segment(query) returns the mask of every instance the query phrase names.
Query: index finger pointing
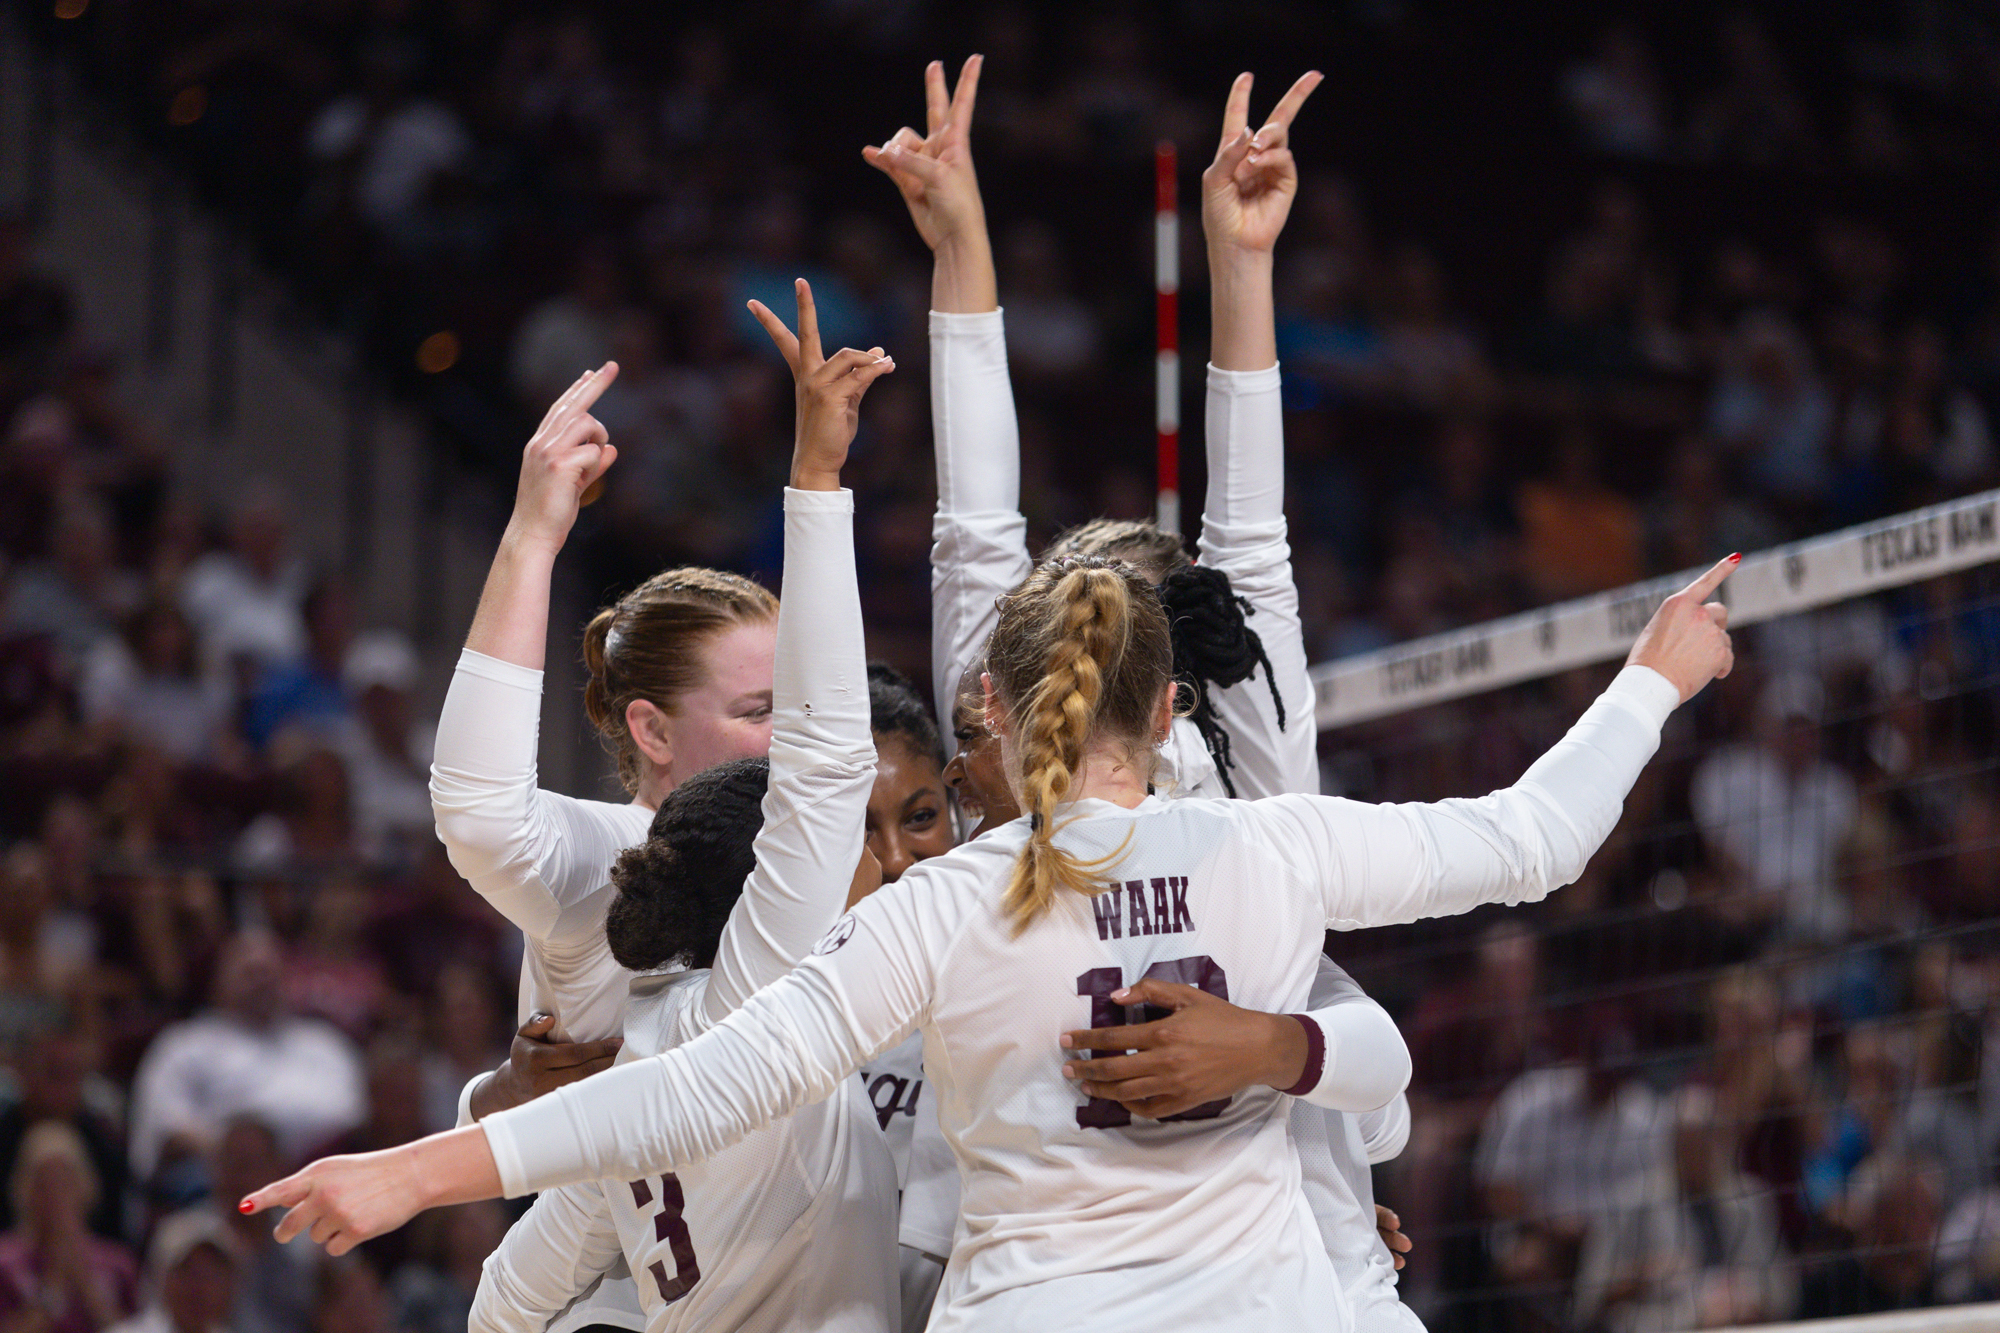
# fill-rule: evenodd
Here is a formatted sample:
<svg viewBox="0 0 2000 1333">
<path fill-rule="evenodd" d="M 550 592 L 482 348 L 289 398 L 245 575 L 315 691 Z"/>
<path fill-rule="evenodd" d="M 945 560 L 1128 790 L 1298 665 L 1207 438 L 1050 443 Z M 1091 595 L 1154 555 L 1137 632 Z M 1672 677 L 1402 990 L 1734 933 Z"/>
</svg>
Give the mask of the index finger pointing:
<svg viewBox="0 0 2000 1333">
<path fill-rule="evenodd" d="M 1697 602 L 1705 601 L 1738 566 L 1742 558 L 1740 554 L 1733 554 L 1720 561 L 1709 570 L 1697 578 L 1684 590 L 1689 597 Z"/>
<path fill-rule="evenodd" d="M 617 378 L 618 368 L 616 361 L 608 361 L 590 380 L 579 389 L 576 397 L 568 407 L 572 413 L 586 413 L 602 394 Z"/>
<path fill-rule="evenodd" d="M 1323 79 L 1323 75 L 1315 70 L 1302 75 L 1291 87 L 1273 110 L 1265 124 L 1288 126 L 1299 111 L 1305 101 Z"/>
<path fill-rule="evenodd" d="M 310 1191 L 310 1182 L 299 1176 L 294 1175 L 268 1185 L 246 1197 L 238 1205 L 239 1211 L 247 1215 L 254 1215 L 275 1207 L 282 1208 L 292 1208 L 302 1201 Z"/>
</svg>

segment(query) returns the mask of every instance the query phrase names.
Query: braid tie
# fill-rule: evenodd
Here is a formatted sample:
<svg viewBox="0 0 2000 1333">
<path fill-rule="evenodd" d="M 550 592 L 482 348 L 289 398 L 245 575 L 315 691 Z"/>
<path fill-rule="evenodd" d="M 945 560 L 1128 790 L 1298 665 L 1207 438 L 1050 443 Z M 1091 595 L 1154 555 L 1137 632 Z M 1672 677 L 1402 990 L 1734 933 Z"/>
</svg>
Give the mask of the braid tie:
<svg viewBox="0 0 2000 1333">
<path fill-rule="evenodd" d="M 1217 763 L 1217 770 L 1230 797 L 1237 795 L 1230 774 L 1233 765 L 1230 738 L 1216 716 L 1210 687 L 1227 688 L 1251 679 L 1261 665 L 1270 689 L 1280 730 L 1286 728 L 1286 712 L 1268 656 L 1258 635 L 1246 625 L 1246 617 L 1255 611 L 1247 599 L 1236 595 L 1225 572 L 1210 566 L 1190 565 L 1172 571 L 1158 586 L 1158 597 L 1168 618 L 1175 678 L 1189 687 L 1195 704 L 1188 714 Z"/>
</svg>

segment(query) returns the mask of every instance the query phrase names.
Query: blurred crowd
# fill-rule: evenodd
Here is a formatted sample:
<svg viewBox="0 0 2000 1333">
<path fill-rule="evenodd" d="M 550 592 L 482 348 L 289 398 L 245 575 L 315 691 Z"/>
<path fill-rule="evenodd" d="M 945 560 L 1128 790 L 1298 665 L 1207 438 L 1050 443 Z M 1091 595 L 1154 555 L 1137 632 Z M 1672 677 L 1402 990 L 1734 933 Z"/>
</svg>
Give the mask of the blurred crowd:
<svg viewBox="0 0 2000 1333">
<path fill-rule="evenodd" d="M 19 18 L 207 196 L 319 314 L 370 348 L 383 379 L 426 410 L 459 467 L 507 494 L 520 441 L 577 369 L 615 356 L 623 372 L 598 409 L 622 457 L 575 543 L 592 589 L 616 589 L 671 561 L 773 571 L 790 417 L 783 367 L 742 307 L 810 277 L 829 340 L 892 349 L 905 371 L 872 391 L 854 464 L 870 649 L 924 676 L 932 490 L 924 364 L 929 259 L 858 148 L 918 116 L 921 62 L 977 49 L 988 56 L 975 148 L 993 218 L 1034 530 L 1151 510 L 1151 145 L 1179 142 L 1186 198 L 1237 68 L 1279 86 L 1309 60 L 1333 76 L 1293 135 L 1305 177 L 1278 259 L 1294 552 L 1315 661 L 1619 584 L 1995 485 L 2000 394 L 2000 25 L 1953 0 L 1781 8 L 1552 6 L 1532 24 L 1513 7 L 1403 0 L 1261 6 L 854 3 L 549 6 L 505 0 L 69 0 L 21 6 Z M 450 1123 L 459 1085 L 504 1056 L 517 941 L 453 874 L 431 832 L 414 646 L 358 624 L 349 590 L 293 550 L 282 492 L 250 484 L 220 514 L 174 494 L 172 446 L 117 404 L 117 357 L 75 326 L 65 289 L 27 265 L 23 221 L 0 225 L 0 824 L 0 1041 L 12 1071 L 0 1144 L 0 1333 L 98 1328 L 151 1302 L 150 1329 L 317 1330 L 458 1327 L 499 1209 L 453 1210 L 335 1265 L 315 1265 L 214 1204 L 324 1148 L 383 1146 Z M 1338 957 L 1399 1015 L 1416 1053 L 1416 1137 L 1381 1185 L 1420 1244 L 1404 1290 L 1436 1330 L 1645 1330 L 2000 1297 L 2000 942 L 1984 926 L 2000 905 L 1996 583 L 1975 571 L 1744 635 L 1741 669 L 1676 724 L 1586 880 L 1536 909 L 1338 940 Z M 1582 673 L 1329 736 L 1326 788 L 1372 799 L 1434 799 L 1512 782 L 1597 685 Z M 1189 363 L 1207 344 L 1199 245 L 1187 247 L 1182 296 Z M 1197 447 L 1198 375 L 1181 414 Z"/>
<path fill-rule="evenodd" d="M 273 486 L 249 483 L 223 513 L 201 514 L 174 492 L 172 451 L 110 392 L 117 364 L 77 323 L 69 290 L 27 264 L 24 221 L 0 217 L 0 731 L 0 1315 L 4 1333 L 72 1333 L 118 1326 L 134 1333 L 462 1330 L 481 1261 L 507 1225 L 498 1204 L 452 1211 L 373 1248 L 366 1259 L 323 1266 L 311 1246 L 277 1247 L 263 1221 L 239 1217 L 232 1201 L 313 1153 L 391 1145 L 454 1124 L 461 1085 L 505 1056 L 519 944 L 451 868 L 433 832 L 427 785 L 431 729 L 417 717 L 417 652 L 398 632 L 358 629 L 352 594 L 335 573 L 310 568 L 291 543 L 287 499 Z"/>
</svg>

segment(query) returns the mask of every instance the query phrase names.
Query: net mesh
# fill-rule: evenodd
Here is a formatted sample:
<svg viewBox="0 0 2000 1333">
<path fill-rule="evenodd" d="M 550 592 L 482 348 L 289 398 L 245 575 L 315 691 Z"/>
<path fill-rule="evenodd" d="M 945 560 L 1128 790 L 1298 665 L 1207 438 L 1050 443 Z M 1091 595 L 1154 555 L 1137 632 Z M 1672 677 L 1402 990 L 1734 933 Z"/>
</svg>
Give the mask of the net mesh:
<svg viewBox="0 0 2000 1333">
<path fill-rule="evenodd" d="M 2000 759 L 2000 567 L 1987 564 L 1776 619 L 1739 632 L 1737 671 L 1673 717 L 1613 836 L 1579 881 L 1542 904 L 1329 938 L 1331 954 L 1396 1015 L 1412 1046 L 1414 1135 L 1402 1158 L 1378 1168 L 1378 1199 L 1399 1211 L 1417 1246 L 1402 1291 L 1433 1330 L 1685 1329 L 2000 1298 L 2000 1004 Z M 1322 738 L 1327 790 L 1374 801 L 1431 800 L 1505 786 L 1555 740 L 1615 671 L 1607 663 L 1331 730 Z"/>
</svg>

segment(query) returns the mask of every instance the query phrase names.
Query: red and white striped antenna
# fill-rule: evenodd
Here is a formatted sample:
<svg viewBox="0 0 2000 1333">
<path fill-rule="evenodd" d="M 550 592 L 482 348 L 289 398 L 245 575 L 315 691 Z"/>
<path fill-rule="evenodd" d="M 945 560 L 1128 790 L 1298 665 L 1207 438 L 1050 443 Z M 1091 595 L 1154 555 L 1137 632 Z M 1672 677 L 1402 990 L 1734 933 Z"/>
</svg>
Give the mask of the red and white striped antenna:
<svg viewBox="0 0 2000 1333">
<path fill-rule="evenodd" d="M 1179 367 L 1177 313 L 1179 256 L 1177 205 L 1177 152 L 1172 141 L 1161 140 L 1156 146 L 1155 276 L 1156 280 L 1156 413 L 1158 488 L 1156 521 L 1161 530 L 1180 533 L 1179 429 Z"/>
</svg>

